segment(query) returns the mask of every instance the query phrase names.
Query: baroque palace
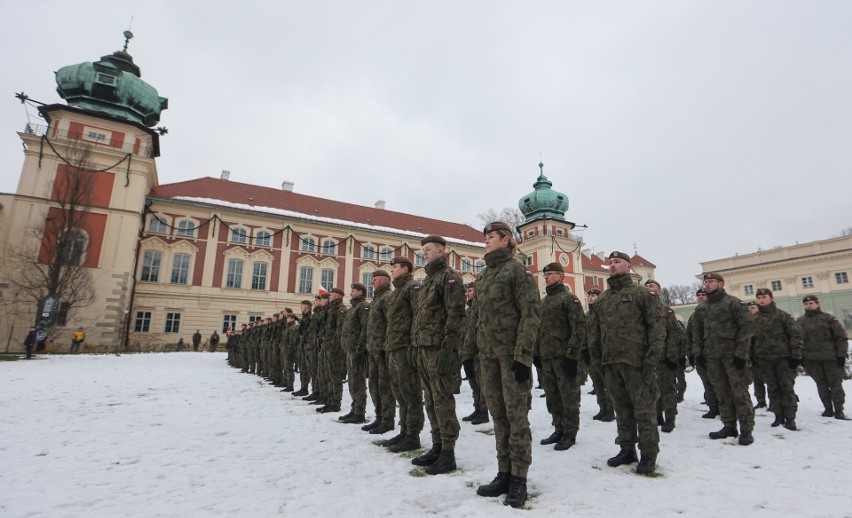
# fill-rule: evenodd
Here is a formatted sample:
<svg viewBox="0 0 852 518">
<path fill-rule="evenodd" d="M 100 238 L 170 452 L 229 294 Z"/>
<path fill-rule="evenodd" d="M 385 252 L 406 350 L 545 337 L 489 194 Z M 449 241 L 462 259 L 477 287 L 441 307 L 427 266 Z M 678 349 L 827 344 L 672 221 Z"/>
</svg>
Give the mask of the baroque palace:
<svg viewBox="0 0 852 518">
<path fill-rule="evenodd" d="M 449 263 L 470 283 L 484 266 L 481 230 L 466 225 L 386 210 L 382 201 L 368 207 L 295 193 L 289 181 L 279 189 L 231 181 L 225 170 L 219 178 L 203 178 L 160 186 L 156 164 L 161 133 L 155 127 L 169 102 L 145 81 L 125 48 L 92 62 L 67 66 L 56 72 L 57 91 L 67 104 L 38 105 L 44 125 L 29 124 L 18 134 L 24 145 L 24 163 L 16 194 L 0 194 L 0 246 L 6 259 L 0 268 L 0 335 L 6 339 L 6 350 L 19 350 L 28 327 L 37 321 L 47 292 L 34 297 L 24 282 L 36 274 L 50 277 L 51 258 L 58 253 L 71 256 L 71 262 L 88 272 L 90 294 L 82 304 L 68 292 L 55 294 L 58 307 L 49 330 L 48 347 L 66 352 L 70 335 L 79 325 L 85 328 L 90 349 L 104 351 L 164 350 L 199 330 L 205 338 L 290 307 L 297 310 L 299 302 L 321 291 L 361 282 L 368 286 L 373 270 L 387 269 L 393 256 L 406 256 L 415 264 L 415 280 L 425 277 L 419 239 L 432 232 L 447 238 Z M 556 190 L 541 169 L 532 192 L 518 201 L 525 220 L 518 228 L 521 256 L 543 292 L 544 280 L 538 272 L 546 264 L 557 260 L 566 268 L 566 283 L 574 291 L 605 287 L 606 269 L 602 256 L 581 251 L 582 242 L 565 216 L 569 198 Z M 636 255 L 634 267 L 637 279 L 653 277 L 654 265 Z"/>
</svg>

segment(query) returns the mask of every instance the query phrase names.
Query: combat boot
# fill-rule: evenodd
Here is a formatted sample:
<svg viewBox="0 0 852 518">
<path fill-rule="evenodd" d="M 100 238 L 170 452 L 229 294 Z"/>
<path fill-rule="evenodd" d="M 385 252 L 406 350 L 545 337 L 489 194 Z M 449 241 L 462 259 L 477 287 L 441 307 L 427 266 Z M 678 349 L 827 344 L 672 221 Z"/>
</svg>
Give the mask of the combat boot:
<svg viewBox="0 0 852 518">
<path fill-rule="evenodd" d="M 364 414 L 356 414 L 347 419 L 342 421 L 343 423 L 350 424 L 361 424 L 367 422 L 367 420 Z"/>
<path fill-rule="evenodd" d="M 293 391 L 293 396 L 296 397 L 300 397 L 307 396 L 308 392 L 306 387 L 301 387 L 298 391 L 294 392 Z"/>
<path fill-rule="evenodd" d="M 379 426 L 381 423 L 380 417 L 379 419 L 378 415 L 372 422 L 368 424 L 361 427 L 362 430 L 368 432 Z"/>
<path fill-rule="evenodd" d="M 842 408 L 834 410 L 834 418 L 838 420 L 846 420 L 846 417 Z"/>
<path fill-rule="evenodd" d="M 756 405 L 755 404 L 754 409 L 766 408 L 767 406 L 765 400 L 761 399 L 758 399 L 758 401 Z"/>
<path fill-rule="evenodd" d="M 576 442 L 575 438 L 567 434 L 563 434 L 559 441 L 554 445 L 554 450 L 561 451 L 567 450 L 571 448 Z"/>
<path fill-rule="evenodd" d="M 790 418 L 786 419 L 783 426 L 787 429 L 792 431 L 796 431 L 797 429 L 796 424 L 794 419 Z"/>
<path fill-rule="evenodd" d="M 605 412 L 604 413 L 599 420 L 603 422 L 610 422 L 615 421 L 615 415 L 614 410 L 610 409 Z"/>
<path fill-rule="evenodd" d="M 722 439 L 730 437 L 738 437 L 738 433 L 736 427 L 726 426 L 716 432 L 709 432 L 709 438 L 716 440 L 717 439 Z"/>
<path fill-rule="evenodd" d="M 740 445 L 746 446 L 751 444 L 755 441 L 750 430 L 743 430 L 739 437 L 738 441 Z"/>
<path fill-rule="evenodd" d="M 489 414 L 487 410 L 480 410 L 478 414 L 470 422 L 474 425 L 483 424 L 489 422 Z"/>
<path fill-rule="evenodd" d="M 369 431 L 370 434 L 380 435 L 388 432 L 393 430 L 393 426 L 391 426 L 380 423 L 380 424 Z"/>
<path fill-rule="evenodd" d="M 506 472 L 498 472 L 497 476 L 489 484 L 481 485 L 477 488 L 477 495 L 485 497 L 496 497 L 507 493 L 510 485 L 510 473 Z"/>
<path fill-rule="evenodd" d="M 328 405 L 323 405 L 316 409 L 316 412 L 320 413 L 324 413 L 327 411 Z M 314 404 L 313 402 L 312 404 Z"/>
<path fill-rule="evenodd" d="M 323 407 L 319 410 L 322 413 L 327 413 L 340 412 L 340 406 L 339 404 L 335 404 L 329 403 L 329 404 Z"/>
<path fill-rule="evenodd" d="M 719 413 L 717 408 L 711 408 L 708 412 L 702 415 L 701 417 L 707 419 L 715 419 L 718 415 L 719 417 Z"/>
<path fill-rule="evenodd" d="M 607 462 L 608 466 L 613 467 L 630 464 L 638 461 L 636 451 L 634 447 L 622 447 L 619 453 L 614 457 L 610 458 Z"/>
<path fill-rule="evenodd" d="M 665 421 L 664 416 L 662 412 L 659 412 L 657 415 L 657 426 L 661 426 L 665 424 Z"/>
<path fill-rule="evenodd" d="M 503 503 L 514 508 L 518 508 L 524 505 L 527 497 L 526 479 L 521 477 L 510 476 L 508 491 Z"/>
<path fill-rule="evenodd" d="M 473 413 L 469 415 L 462 418 L 462 420 L 467 422 L 472 420 L 476 417 L 477 417 L 479 413 L 479 409 L 475 408 Z"/>
<path fill-rule="evenodd" d="M 386 448 L 394 445 L 398 443 L 403 440 L 406 436 L 406 427 L 401 427 L 399 434 L 389 439 L 381 441 L 381 446 Z"/>
<path fill-rule="evenodd" d="M 428 466 L 424 470 L 426 474 L 433 475 L 449 473 L 456 470 L 457 467 L 453 450 L 443 450 L 437 460 Z"/>
<path fill-rule="evenodd" d="M 785 423 L 785 418 L 783 414 L 783 413 L 778 412 L 780 413 L 776 413 L 776 415 L 775 419 L 771 425 L 771 427 L 777 427 Z"/>
<path fill-rule="evenodd" d="M 832 417 L 834 416 L 834 412 L 832 408 L 828 406 L 826 406 L 824 411 L 821 415 L 821 416 L 826 417 Z"/>
<path fill-rule="evenodd" d="M 540 441 L 540 445 L 545 445 L 554 444 L 560 441 L 563 437 L 563 433 L 559 430 L 555 430 L 550 436 Z"/>
<path fill-rule="evenodd" d="M 353 417 L 354 413 L 354 411 L 353 411 L 348 412 L 348 413 L 338 417 L 338 420 L 341 421 L 345 422 L 349 419 Z"/>
<path fill-rule="evenodd" d="M 660 428 L 662 432 L 668 433 L 672 432 L 675 427 L 675 415 L 666 413 L 666 418 L 663 424 Z"/>
<path fill-rule="evenodd" d="M 412 464 L 419 466 L 428 466 L 434 463 L 439 457 L 442 450 L 442 445 L 439 443 L 433 445 L 431 449 L 423 455 L 422 455 L 411 460 Z"/>
<path fill-rule="evenodd" d="M 303 397 L 303 400 L 308 401 L 313 401 L 317 399 L 318 398 L 318 394 L 315 392 L 314 392 L 309 395 L 305 397 Z"/>
<path fill-rule="evenodd" d="M 656 454 L 642 454 L 639 462 L 635 470 L 637 474 L 650 474 L 655 472 L 656 466 Z"/>
<path fill-rule="evenodd" d="M 388 447 L 388 451 L 395 453 L 399 453 L 407 451 L 412 451 L 421 448 L 421 445 L 419 435 L 407 435 Z"/>
</svg>

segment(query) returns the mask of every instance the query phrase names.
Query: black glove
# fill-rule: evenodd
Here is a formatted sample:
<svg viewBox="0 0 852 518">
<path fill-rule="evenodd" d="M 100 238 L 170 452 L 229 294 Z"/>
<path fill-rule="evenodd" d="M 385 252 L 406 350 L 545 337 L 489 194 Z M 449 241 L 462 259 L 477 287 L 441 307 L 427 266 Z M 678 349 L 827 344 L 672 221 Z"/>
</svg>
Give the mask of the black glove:
<svg viewBox="0 0 852 518">
<path fill-rule="evenodd" d="M 664 362 L 666 366 L 669 370 L 674 371 L 677 369 L 677 363 L 666 359 Z"/>
<path fill-rule="evenodd" d="M 591 357 L 589 352 L 587 348 L 581 352 L 582 357 L 586 364 L 591 365 Z"/>
<path fill-rule="evenodd" d="M 439 375 L 445 375 L 450 373 L 452 361 L 451 360 L 451 353 L 447 350 L 441 349 L 438 353 L 436 361 L 436 370 Z"/>
<path fill-rule="evenodd" d="M 566 374 L 569 379 L 573 380 L 577 377 L 578 369 L 578 361 L 574 359 L 568 358 L 567 357 L 563 359 L 562 366 Z"/>
<path fill-rule="evenodd" d="M 512 368 L 516 382 L 520 383 L 524 383 L 530 380 L 531 374 L 531 368 L 517 361 L 514 361 L 512 367 Z"/>
<path fill-rule="evenodd" d="M 363 363 L 365 358 L 365 355 L 363 351 L 359 351 L 355 353 L 354 358 L 354 362 L 357 363 Z"/>
<path fill-rule="evenodd" d="M 534 356 L 533 359 L 533 364 L 537 369 L 541 369 L 541 360 L 540 356 Z"/>
<path fill-rule="evenodd" d="M 844 357 L 838 357 L 836 358 L 837 366 L 843 368 L 844 367 L 846 362 L 846 358 Z"/>
<path fill-rule="evenodd" d="M 692 367 L 696 366 L 696 359 L 694 355 L 689 355 L 687 358 L 690 365 L 694 366 Z"/>
<path fill-rule="evenodd" d="M 746 364 L 746 360 L 742 358 L 736 357 L 735 356 L 733 360 L 733 364 L 738 370 L 742 370 L 745 368 Z"/>
<path fill-rule="evenodd" d="M 700 355 L 696 357 L 697 364 L 704 368 L 708 367 L 707 366 L 707 360 L 705 356 L 701 355 Z"/>
<path fill-rule="evenodd" d="M 468 380 L 475 380 L 475 373 L 474 362 L 471 358 L 462 362 L 462 366 L 466 376 Z"/>
<path fill-rule="evenodd" d="M 801 359 L 793 358 L 792 357 L 787 359 L 787 362 L 790 369 L 794 369 L 798 368 L 801 364 L 802 363 Z"/>
</svg>

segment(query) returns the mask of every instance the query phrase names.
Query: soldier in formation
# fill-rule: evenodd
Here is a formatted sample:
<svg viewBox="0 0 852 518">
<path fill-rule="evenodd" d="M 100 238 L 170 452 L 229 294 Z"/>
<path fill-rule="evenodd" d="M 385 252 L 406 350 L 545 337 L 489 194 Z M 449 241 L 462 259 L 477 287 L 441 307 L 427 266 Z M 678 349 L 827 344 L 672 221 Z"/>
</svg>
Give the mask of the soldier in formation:
<svg viewBox="0 0 852 518">
<path fill-rule="evenodd" d="M 340 335 L 340 343 L 346 355 L 346 361 L 348 376 L 348 388 L 351 400 L 351 407 L 350 412 L 339 417 L 340 422 L 354 424 L 366 423 L 366 411 L 367 389 L 366 383 L 367 369 L 367 354 L 366 350 L 367 338 L 367 323 L 370 309 L 370 305 L 366 302 L 366 286 L 360 282 L 351 285 L 350 299 L 351 307 L 347 310 L 343 319 Z"/>
<path fill-rule="evenodd" d="M 657 401 L 657 419 L 661 432 L 671 433 L 675 427 L 678 399 L 677 376 L 676 372 L 678 367 L 685 364 L 684 341 L 684 331 L 671 308 L 658 299 L 662 288 L 656 280 L 651 279 L 645 282 L 645 286 L 659 304 L 659 309 L 665 320 L 665 336 L 659 364 L 657 368 L 657 376 L 660 397 Z"/>
<path fill-rule="evenodd" d="M 363 430 L 375 435 L 380 435 L 394 430 L 395 410 L 396 403 L 391 387 L 386 348 L 387 329 L 388 325 L 387 310 L 388 297 L 391 293 L 390 276 L 385 270 L 375 270 L 372 275 L 373 296 L 367 322 L 367 330 L 366 347 L 368 358 L 368 368 L 369 392 L 375 412 L 375 417 L 373 422 L 362 427 Z"/>
<path fill-rule="evenodd" d="M 611 422 L 615 420 L 615 415 L 612 401 L 608 396 L 604 375 L 600 365 L 597 365 L 592 362 L 588 345 L 588 338 L 589 334 L 587 328 L 586 339 L 581 354 L 584 362 L 588 366 L 587 369 L 593 385 L 593 391 L 600 411 L 593 416 L 593 420 L 598 420 L 604 422 Z M 596 302 L 601 293 L 600 289 L 592 288 L 587 293 L 587 298 L 589 310 L 586 315 L 587 327 L 592 321 L 588 318 L 592 307 Z"/>
<path fill-rule="evenodd" d="M 819 397 L 824 407 L 823 417 L 833 417 L 840 420 L 846 420 L 844 412 L 845 395 L 842 385 L 845 364 L 848 354 L 848 337 L 844 328 L 834 316 L 821 310 L 819 298 L 815 295 L 808 295 L 803 298 L 805 314 L 798 319 L 803 335 L 803 363 L 807 373 L 816 383 Z"/>
<path fill-rule="evenodd" d="M 475 301 L 475 283 L 471 282 L 465 287 L 466 302 L 468 306 L 465 323 L 465 334 L 462 346 L 459 353 L 465 375 L 471 387 L 474 407 L 473 413 L 461 419 L 474 425 L 483 424 L 489 422 L 487 402 L 481 388 L 481 370 L 476 343 L 475 321 L 467 316 L 472 314 L 471 309 Z"/>
</svg>

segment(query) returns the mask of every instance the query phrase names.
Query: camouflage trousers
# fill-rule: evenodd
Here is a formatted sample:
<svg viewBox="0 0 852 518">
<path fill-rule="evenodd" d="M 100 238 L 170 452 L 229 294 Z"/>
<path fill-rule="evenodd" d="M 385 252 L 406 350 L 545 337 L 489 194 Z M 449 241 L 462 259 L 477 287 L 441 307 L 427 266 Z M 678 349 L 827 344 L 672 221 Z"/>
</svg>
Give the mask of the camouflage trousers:
<svg viewBox="0 0 852 518">
<path fill-rule="evenodd" d="M 433 444 L 441 444 L 444 450 L 452 451 L 458 438 L 460 427 L 456 413 L 454 394 L 455 382 L 451 368 L 449 373 L 439 375 L 436 364 L 440 347 L 417 347 L 417 365 L 422 387 L 424 404 L 431 428 L 430 432 Z"/>
<path fill-rule="evenodd" d="M 487 403 L 481 389 L 481 365 L 477 354 L 473 360 L 473 372 L 466 372 L 466 376 L 472 392 L 474 408 L 475 412 L 487 412 L 488 408 Z"/>
<path fill-rule="evenodd" d="M 307 390 L 310 384 L 314 381 L 316 369 L 316 351 L 315 347 L 310 349 L 303 349 L 302 354 L 303 364 L 299 374 L 300 374 L 300 390 L 303 389 Z M 313 390 L 315 391 L 316 387 L 314 382 Z"/>
<path fill-rule="evenodd" d="M 283 384 L 283 345 L 273 344 L 270 348 L 268 356 L 269 366 L 269 376 L 272 382 L 276 384 Z"/>
<path fill-rule="evenodd" d="M 395 413 L 396 402 L 391 388 L 390 375 L 388 364 L 386 360 L 387 356 L 379 353 L 370 353 L 368 358 L 369 362 L 368 367 L 369 372 L 368 379 L 368 388 L 371 400 L 374 407 L 376 418 L 380 419 L 381 423 L 392 428 L 395 426 Z"/>
<path fill-rule="evenodd" d="M 676 370 L 669 369 L 665 362 L 660 362 L 657 368 L 657 376 L 659 392 L 659 398 L 656 406 L 658 415 L 663 412 L 668 416 L 677 415 L 677 404 L 678 396 Z"/>
<path fill-rule="evenodd" d="M 292 388 L 295 382 L 295 372 L 294 368 L 296 351 L 292 346 L 286 346 L 282 348 L 281 362 L 282 376 L 282 381 L 285 386 Z"/>
<path fill-rule="evenodd" d="M 769 411 L 789 419 L 795 419 L 798 405 L 794 388 L 794 384 L 797 373 L 797 369 L 790 369 L 787 358 L 770 359 L 759 359 L 754 359 L 758 363 L 757 370 L 766 384 L 770 403 Z"/>
<path fill-rule="evenodd" d="M 248 372 L 249 362 L 248 344 L 244 342 L 241 346 L 239 350 L 240 362 L 241 368 L 241 372 Z"/>
<path fill-rule="evenodd" d="M 736 427 L 737 421 L 739 421 L 741 432 L 746 431 L 751 432 L 754 428 L 754 411 L 751 398 L 748 392 L 749 378 L 749 367 L 739 370 L 733 364 L 733 357 L 707 359 L 709 376 L 713 387 L 717 395 L 722 422 L 725 426 Z"/>
<path fill-rule="evenodd" d="M 820 400 L 826 409 L 832 409 L 832 403 L 834 412 L 843 411 L 845 402 L 845 394 L 842 384 L 844 372 L 844 368 L 837 365 L 835 360 L 820 361 L 814 360 L 807 360 L 806 371 L 816 384 Z"/>
<path fill-rule="evenodd" d="M 415 351 L 411 346 L 387 352 L 390 382 L 392 392 L 394 397 L 399 404 L 400 422 L 401 426 L 405 427 L 408 435 L 416 436 L 422 431 L 424 423 L 423 402 L 419 373 L 414 357 Z"/>
<path fill-rule="evenodd" d="M 314 384 L 314 389 L 319 395 L 320 400 L 327 402 L 329 401 L 330 392 L 328 355 L 324 347 L 318 347 L 316 350 L 317 354 L 316 373 Z"/>
<path fill-rule="evenodd" d="M 541 377 L 541 384 L 545 392 L 547 410 L 552 415 L 552 424 L 556 431 L 563 433 L 575 438 L 579 429 L 580 401 L 580 379 L 579 374 L 572 379 L 568 377 L 563 366 L 563 358 L 543 359 L 540 371 Z"/>
<path fill-rule="evenodd" d="M 329 351 L 327 355 L 327 363 L 329 403 L 335 405 L 339 406 L 342 400 L 343 388 L 343 381 L 346 376 L 347 364 L 347 356 L 346 352 L 338 348 L 337 350 Z"/>
<path fill-rule="evenodd" d="M 354 415 L 360 417 L 365 416 L 366 412 L 367 388 L 366 382 L 367 370 L 367 359 L 365 355 L 360 361 L 356 360 L 356 352 L 347 352 L 346 357 L 348 373 L 348 388 L 351 399 L 351 410 Z"/>
<path fill-rule="evenodd" d="M 600 365 L 590 364 L 588 368 L 589 375 L 592 381 L 593 389 L 595 392 L 597 403 L 601 411 L 614 411 L 613 404 L 610 398 L 609 398 L 602 367 Z"/>
<path fill-rule="evenodd" d="M 678 401 L 682 401 L 684 397 L 687 387 L 686 375 L 685 370 L 685 366 L 683 362 L 679 362 L 675 371 L 676 377 L 677 397 Z"/>
<path fill-rule="evenodd" d="M 696 362 L 695 369 L 701 379 L 704 389 L 704 400 L 707 404 L 710 411 L 718 411 L 719 407 L 719 401 L 709 375 L 708 368 L 702 366 Z"/>
<path fill-rule="evenodd" d="M 755 398 L 759 403 L 767 404 L 767 398 L 766 381 L 759 367 L 752 364 L 753 390 Z M 769 406 L 769 410 L 774 412 L 775 407 L 770 397 Z"/>
<path fill-rule="evenodd" d="M 532 439 L 528 416 L 531 404 L 532 379 L 521 383 L 517 382 L 512 368 L 513 358 L 480 358 L 482 390 L 487 402 L 488 409 L 493 419 L 499 472 L 506 472 L 518 477 L 526 478 L 532 459 Z"/>
<path fill-rule="evenodd" d="M 659 452 L 659 435 L 656 416 L 656 401 L 658 397 L 656 377 L 647 380 L 643 375 L 643 369 L 622 363 L 603 365 L 607 388 L 615 409 L 617 428 L 617 437 L 615 443 L 624 448 L 633 448 L 637 443 L 642 454 L 655 455 Z"/>
</svg>

